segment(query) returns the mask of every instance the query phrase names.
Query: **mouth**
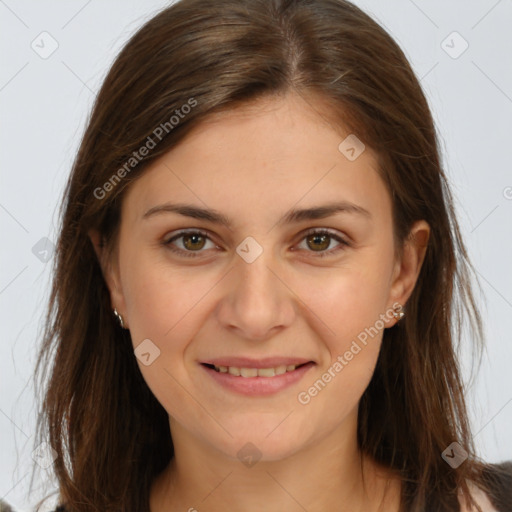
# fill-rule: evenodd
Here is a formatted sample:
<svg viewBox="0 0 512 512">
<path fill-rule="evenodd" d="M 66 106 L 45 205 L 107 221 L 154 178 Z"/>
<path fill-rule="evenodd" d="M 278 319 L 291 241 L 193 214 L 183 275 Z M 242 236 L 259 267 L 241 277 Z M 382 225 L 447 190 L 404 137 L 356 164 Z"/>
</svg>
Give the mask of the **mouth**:
<svg viewBox="0 0 512 512">
<path fill-rule="evenodd" d="M 239 394 L 250 396 L 265 396 L 277 393 L 298 383 L 308 371 L 316 365 L 314 361 L 281 359 L 270 359 L 266 361 L 257 361 L 246 359 L 217 360 L 199 363 L 209 377 L 223 389 Z"/>
<path fill-rule="evenodd" d="M 218 373 L 224 373 L 238 377 L 248 378 L 261 377 L 269 378 L 285 374 L 286 373 L 295 371 L 295 370 L 313 362 L 311 361 L 299 364 L 278 365 L 271 367 L 264 367 L 260 368 L 218 365 L 206 363 L 200 363 L 204 366 L 214 370 Z"/>
</svg>

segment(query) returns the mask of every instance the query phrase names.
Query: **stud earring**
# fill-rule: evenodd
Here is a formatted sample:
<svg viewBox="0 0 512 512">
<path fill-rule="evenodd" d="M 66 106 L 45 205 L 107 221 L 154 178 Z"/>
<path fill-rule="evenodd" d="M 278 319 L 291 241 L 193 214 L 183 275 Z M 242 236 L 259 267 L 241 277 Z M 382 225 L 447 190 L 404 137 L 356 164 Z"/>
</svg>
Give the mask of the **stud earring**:
<svg viewBox="0 0 512 512">
<path fill-rule="evenodd" d="M 122 316 L 123 315 L 119 314 L 116 308 L 114 308 L 113 312 L 117 319 L 121 327 L 122 328 L 124 329 L 125 328 Z"/>
<path fill-rule="evenodd" d="M 402 305 L 399 304 L 399 305 L 394 308 L 394 310 L 393 314 L 394 318 L 398 320 L 399 322 L 405 315 L 405 314 L 402 310 Z"/>
</svg>

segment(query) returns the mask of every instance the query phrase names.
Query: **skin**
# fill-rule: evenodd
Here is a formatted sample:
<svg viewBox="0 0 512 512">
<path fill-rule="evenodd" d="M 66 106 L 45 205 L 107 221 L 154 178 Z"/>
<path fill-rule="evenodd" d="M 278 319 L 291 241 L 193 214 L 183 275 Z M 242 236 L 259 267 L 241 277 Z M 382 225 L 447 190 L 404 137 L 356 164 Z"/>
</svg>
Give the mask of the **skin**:
<svg viewBox="0 0 512 512">
<path fill-rule="evenodd" d="M 110 260 L 101 251 L 98 232 L 90 231 L 111 295 L 112 306 L 120 313 L 131 334 L 134 349 L 148 337 L 161 353 L 148 367 L 137 361 L 147 384 L 168 413 L 176 456 L 150 489 L 151 512 L 198 510 L 207 511 L 234 510 L 280 512 L 360 511 L 398 510 L 400 479 L 359 453 L 356 437 L 358 403 L 373 374 L 384 330 L 397 323 L 390 313 L 394 303 L 405 304 L 414 287 L 422 264 L 430 230 L 426 221 L 415 222 L 398 258 L 393 239 L 391 198 L 377 171 L 377 159 L 369 147 L 353 162 L 337 149 L 349 132 L 333 128 L 322 114 L 322 101 L 312 102 L 290 94 L 262 100 L 212 117 L 195 129 L 181 144 L 155 162 L 128 191 L 123 201 L 119 239 Z M 267 397 L 244 397 L 218 385 L 198 363 L 204 359 L 223 356 L 266 357 L 279 355 L 303 357 L 316 363 L 296 385 Z M 317 381 L 363 332 L 388 312 L 384 326 L 307 405 L 300 404 L 296 396 Z M 306 208 L 343 200 L 364 207 L 371 216 L 342 212 L 326 218 L 281 225 L 276 222 L 291 208 Z M 232 228 L 171 213 L 159 213 L 143 220 L 144 212 L 167 201 L 215 209 L 232 220 Z M 195 257 L 179 256 L 163 244 L 181 229 L 206 229 L 211 238 L 190 247 Z M 249 264 L 235 250 L 248 235 L 255 239 L 264 252 Z M 261 458 L 252 468 L 242 464 L 236 454 L 248 441 L 256 446 Z M 348 247 L 329 237 L 324 245 L 304 235 L 309 228 L 325 228 L 349 242 Z M 174 240 L 174 247 L 187 251 L 183 238 Z"/>
</svg>

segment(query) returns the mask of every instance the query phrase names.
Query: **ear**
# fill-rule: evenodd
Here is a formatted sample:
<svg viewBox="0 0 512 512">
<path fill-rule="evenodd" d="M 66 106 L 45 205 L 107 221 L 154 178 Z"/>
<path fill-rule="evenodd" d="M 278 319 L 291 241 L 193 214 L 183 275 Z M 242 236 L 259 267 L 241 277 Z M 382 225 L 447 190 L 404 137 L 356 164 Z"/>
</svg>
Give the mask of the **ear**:
<svg viewBox="0 0 512 512">
<path fill-rule="evenodd" d="M 405 305 L 413 291 L 417 281 L 425 256 L 428 244 L 430 233 L 430 226 L 425 220 L 419 220 L 414 223 L 403 245 L 403 254 L 399 261 L 396 262 L 394 267 L 388 307 L 391 308 L 394 303 Z"/>
<path fill-rule="evenodd" d="M 101 234 L 95 229 L 88 230 L 88 235 L 91 241 L 98 259 L 105 281 L 110 293 L 112 310 L 115 308 L 126 320 L 125 310 L 125 305 L 124 296 L 122 291 L 117 254 L 117 249 L 111 255 L 108 252 Z M 125 319 L 125 326 L 128 327 L 126 321 Z"/>
</svg>

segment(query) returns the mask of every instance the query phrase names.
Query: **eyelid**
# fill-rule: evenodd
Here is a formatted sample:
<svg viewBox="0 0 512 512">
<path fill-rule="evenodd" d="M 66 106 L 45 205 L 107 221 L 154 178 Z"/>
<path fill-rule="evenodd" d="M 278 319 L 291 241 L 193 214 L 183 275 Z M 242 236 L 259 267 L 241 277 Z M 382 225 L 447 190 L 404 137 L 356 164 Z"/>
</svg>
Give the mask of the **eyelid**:
<svg viewBox="0 0 512 512">
<path fill-rule="evenodd" d="M 164 243 L 166 244 L 182 236 L 189 234 L 199 234 L 210 239 L 212 238 L 210 233 L 204 229 L 198 228 L 185 228 L 187 229 L 178 230 L 171 232 L 168 236 L 164 237 Z"/>
<path fill-rule="evenodd" d="M 315 258 L 329 256 L 335 253 L 339 250 L 347 247 L 351 247 L 351 243 L 337 231 L 330 228 L 314 227 L 302 232 L 299 236 L 300 237 L 296 245 L 301 242 L 307 237 L 314 234 L 321 235 L 326 234 L 340 244 L 335 248 L 323 251 L 305 251 L 313 254 Z M 175 232 L 163 240 L 162 244 L 167 247 L 173 252 L 186 257 L 199 257 L 204 251 L 187 251 L 173 246 L 172 242 L 184 236 L 188 235 L 199 234 L 213 243 L 218 246 L 213 239 L 211 233 L 201 228 L 188 228 Z"/>
<path fill-rule="evenodd" d="M 162 242 L 163 245 L 173 252 L 177 253 L 179 255 L 183 255 L 187 257 L 196 257 L 195 254 L 196 252 L 199 256 L 203 251 L 186 251 L 172 245 L 172 242 L 183 237 L 184 236 L 189 235 L 198 234 L 212 242 L 215 245 L 217 245 L 212 238 L 212 234 L 203 229 L 199 228 L 186 228 L 188 229 L 179 230 L 176 232 L 171 233 L 171 235 L 164 238 Z"/>
<path fill-rule="evenodd" d="M 335 254 L 339 251 L 352 246 L 351 242 L 346 237 L 342 235 L 336 230 L 331 229 L 331 228 L 313 227 L 301 233 L 299 242 L 301 242 L 307 237 L 311 235 L 327 235 L 331 238 L 338 242 L 339 245 L 331 249 L 323 251 L 305 251 L 311 253 L 316 257 L 326 257 L 331 256 Z"/>
<path fill-rule="evenodd" d="M 315 234 L 326 234 L 336 239 L 338 239 L 348 244 L 349 243 L 348 238 L 340 234 L 340 232 L 331 228 L 315 227 L 308 229 L 300 234 L 301 239 L 310 235 Z"/>
</svg>

